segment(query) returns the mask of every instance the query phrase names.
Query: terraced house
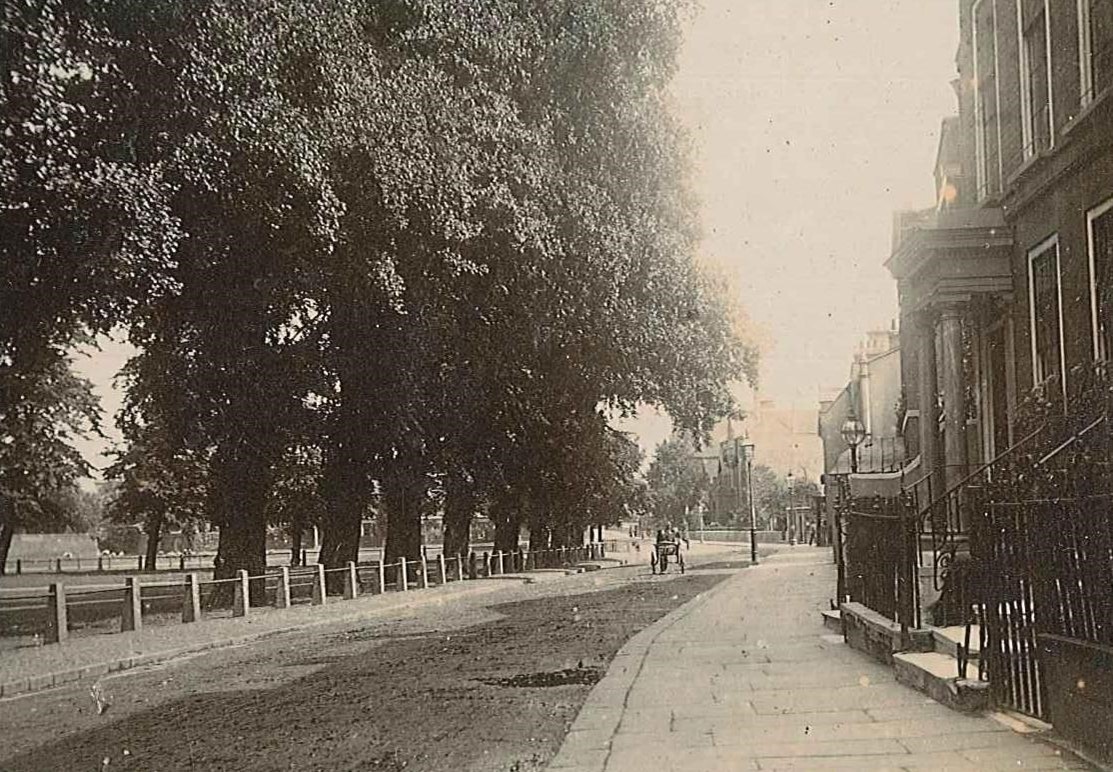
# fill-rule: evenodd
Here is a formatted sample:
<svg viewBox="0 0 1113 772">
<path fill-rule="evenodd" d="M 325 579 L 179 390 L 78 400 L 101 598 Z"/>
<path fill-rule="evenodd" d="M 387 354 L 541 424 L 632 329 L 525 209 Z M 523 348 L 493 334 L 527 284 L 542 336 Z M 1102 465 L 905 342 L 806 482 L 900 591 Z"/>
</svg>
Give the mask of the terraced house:
<svg viewBox="0 0 1113 772">
<path fill-rule="evenodd" d="M 902 523 L 893 544 L 892 574 L 881 583 L 904 626 L 968 624 L 975 638 L 960 660 L 982 639 L 979 674 L 993 702 L 1052 722 L 1058 730 L 1107 758 L 1113 757 L 1113 478 L 1111 471 L 1110 390 L 1106 364 L 1113 355 L 1113 0 L 959 0 L 961 39 L 956 59 L 958 115 L 943 121 L 935 174 L 938 203 L 932 210 L 898 213 L 888 267 L 898 284 L 901 324 L 906 444 L 920 453 L 904 470 L 902 498 L 886 511 Z"/>
</svg>

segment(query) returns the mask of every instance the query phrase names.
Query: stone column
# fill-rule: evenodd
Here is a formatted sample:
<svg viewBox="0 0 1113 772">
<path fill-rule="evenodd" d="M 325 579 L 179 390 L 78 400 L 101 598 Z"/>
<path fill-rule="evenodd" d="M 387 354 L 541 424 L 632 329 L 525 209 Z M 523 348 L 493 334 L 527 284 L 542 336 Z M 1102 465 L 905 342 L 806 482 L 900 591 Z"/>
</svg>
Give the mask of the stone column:
<svg viewBox="0 0 1113 772">
<path fill-rule="evenodd" d="M 941 311 L 939 328 L 940 342 L 940 379 L 942 388 L 945 418 L 944 425 L 943 461 L 946 470 L 945 477 L 948 490 L 964 478 L 967 472 L 966 433 L 966 400 L 963 365 L 962 322 L 958 307 L 948 306 Z"/>
<path fill-rule="evenodd" d="M 936 370 L 935 325 L 933 316 L 927 312 L 922 312 L 916 316 L 916 338 L 918 354 L 918 397 L 921 467 L 925 475 L 932 474 L 938 468 L 937 418 L 936 395 L 938 387 Z M 937 494 L 936 486 L 933 481 L 931 494 Z M 942 483 L 941 476 L 938 483 Z"/>
</svg>

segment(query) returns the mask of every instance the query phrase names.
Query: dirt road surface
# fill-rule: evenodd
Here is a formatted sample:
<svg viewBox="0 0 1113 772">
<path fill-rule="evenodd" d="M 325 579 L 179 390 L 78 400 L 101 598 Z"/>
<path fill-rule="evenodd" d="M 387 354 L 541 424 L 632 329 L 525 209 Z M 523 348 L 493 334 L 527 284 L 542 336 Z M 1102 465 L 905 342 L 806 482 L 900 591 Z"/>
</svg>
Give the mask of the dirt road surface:
<svg viewBox="0 0 1113 772">
<path fill-rule="evenodd" d="M 525 585 L 507 580 L 507 588 L 493 595 L 462 597 L 438 607 L 425 606 L 392 619 L 280 634 L 250 645 L 224 649 L 37 694 L 0 701 L 0 770 L 450 770 L 539 770 L 554 755 L 585 697 L 619 647 L 634 633 L 725 578 L 725 570 L 746 565 L 734 560 L 683 575 L 651 576 L 643 565 Z"/>
</svg>

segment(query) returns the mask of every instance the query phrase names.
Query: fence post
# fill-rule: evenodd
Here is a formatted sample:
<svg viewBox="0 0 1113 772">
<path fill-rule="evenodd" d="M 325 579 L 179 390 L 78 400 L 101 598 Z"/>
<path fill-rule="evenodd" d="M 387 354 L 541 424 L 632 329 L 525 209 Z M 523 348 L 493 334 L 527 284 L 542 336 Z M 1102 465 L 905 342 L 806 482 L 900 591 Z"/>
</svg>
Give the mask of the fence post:
<svg viewBox="0 0 1113 772">
<path fill-rule="evenodd" d="M 49 619 L 46 639 L 46 643 L 64 643 L 68 636 L 68 625 L 66 599 L 64 584 L 60 582 L 50 584 L 48 600 Z"/>
<path fill-rule="evenodd" d="M 142 624 L 141 586 L 137 577 L 126 577 L 125 582 L 125 587 L 122 614 L 122 624 L 121 629 L 123 632 L 141 630 Z"/>
<path fill-rule="evenodd" d="M 499 550 L 498 555 L 498 572 L 500 575 L 505 573 L 504 551 Z"/>
<path fill-rule="evenodd" d="M 183 596 L 182 615 L 182 619 L 183 623 L 189 623 L 198 621 L 201 615 L 200 606 L 200 597 L 199 578 L 196 573 L 191 573 L 186 576 L 185 581 L 185 588 Z"/>
<path fill-rule="evenodd" d="M 347 561 L 344 577 L 343 596 L 345 600 L 352 600 L 356 598 L 357 594 L 357 583 L 356 564 L 352 561 Z"/>
<path fill-rule="evenodd" d="M 55 572 L 60 574 L 62 572 L 61 559 L 56 557 L 55 564 Z"/>
<path fill-rule="evenodd" d="M 184 572 L 185 568 L 185 554 L 179 556 L 179 570 Z"/>
<path fill-rule="evenodd" d="M 475 551 L 470 551 L 468 558 L 468 579 L 475 579 L 477 575 L 477 557 Z"/>
<path fill-rule="evenodd" d="M 400 584 L 402 592 L 408 591 L 407 562 L 405 556 L 399 558 L 400 566 Z"/>
<path fill-rule="evenodd" d="M 381 554 L 378 563 L 378 591 L 380 594 L 385 593 L 385 563 L 382 555 Z"/>
<path fill-rule="evenodd" d="M 483 555 L 483 566 L 484 574 L 487 578 L 491 576 L 492 563 L 492 559 L 490 553 L 484 550 Z"/>
<path fill-rule="evenodd" d="M 233 586 L 234 590 L 233 607 L 232 615 L 235 617 L 247 616 L 250 608 L 249 585 L 249 580 L 248 571 L 241 569 L 237 571 L 236 581 Z"/>
<path fill-rule="evenodd" d="M 16 563 L 16 571 L 17 575 L 21 575 L 22 573 L 22 560 L 17 558 Z"/>
<path fill-rule="evenodd" d="M 312 596 L 311 605 L 323 605 L 326 601 L 325 572 L 324 564 L 318 563 L 315 566 L 315 572 L 313 576 Z"/>
<path fill-rule="evenodd" d="M 276 589 L 275 602 L 276 607 L 282 609 L 289 608 L 291 604 L 289 569 L 287 566 L 281 566 L 279 570 L 278 579 L 278 584 Z"/>
<path fill-rule="evenodd" d="M 98 556 L 97 567 L 97 572 L 104 572 L 103 558 L 102 556 Z"/>
<path fill-rule="evenodd" d="M 603 560 L 606 556 L 606 542 L 599 542 L 599 558 Z"/>
<path fill-rule="evenodd" d="M 428 578 L 428 563 L 424 546 L 421 561 L 422 583 L 422 588 L 427 589 L 429 585 Z"/>
<path fill-rule="evenodd" d="M 441 580 L 441 584 L 447 584 L 448 581 L 445 560 L 443 552 L 438 555 L 438 562 Z"/>
</svg>

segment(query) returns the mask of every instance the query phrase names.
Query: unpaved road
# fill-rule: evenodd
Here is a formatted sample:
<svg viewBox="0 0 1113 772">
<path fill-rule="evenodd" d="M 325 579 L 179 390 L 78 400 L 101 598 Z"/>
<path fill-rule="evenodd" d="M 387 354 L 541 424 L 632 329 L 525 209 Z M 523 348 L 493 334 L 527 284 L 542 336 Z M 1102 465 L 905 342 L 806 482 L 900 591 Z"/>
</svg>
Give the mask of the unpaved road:
<svg viewBox="0 0 1113 772">
<path fill-rule="evenodd" d="M 395 618 L 277 635 L 249 645 L 224 649 L 99 679 L 95 686 L 102 712 L 87 681 L 47 692 L 0 701 L 0 770 L 518 770 L 540 769 L 553 756 L 586 695 L 621 645 L 639 630 L 727 577 L 722 569 L 743 567 L 742 562 L 720 560 L 713 571 L 654 577 L 642 566 L 610 570 L 529 585 L 513 583 L 494 595 L 458 598 L 440 607 L 424 606 Z"/>
</svg>

